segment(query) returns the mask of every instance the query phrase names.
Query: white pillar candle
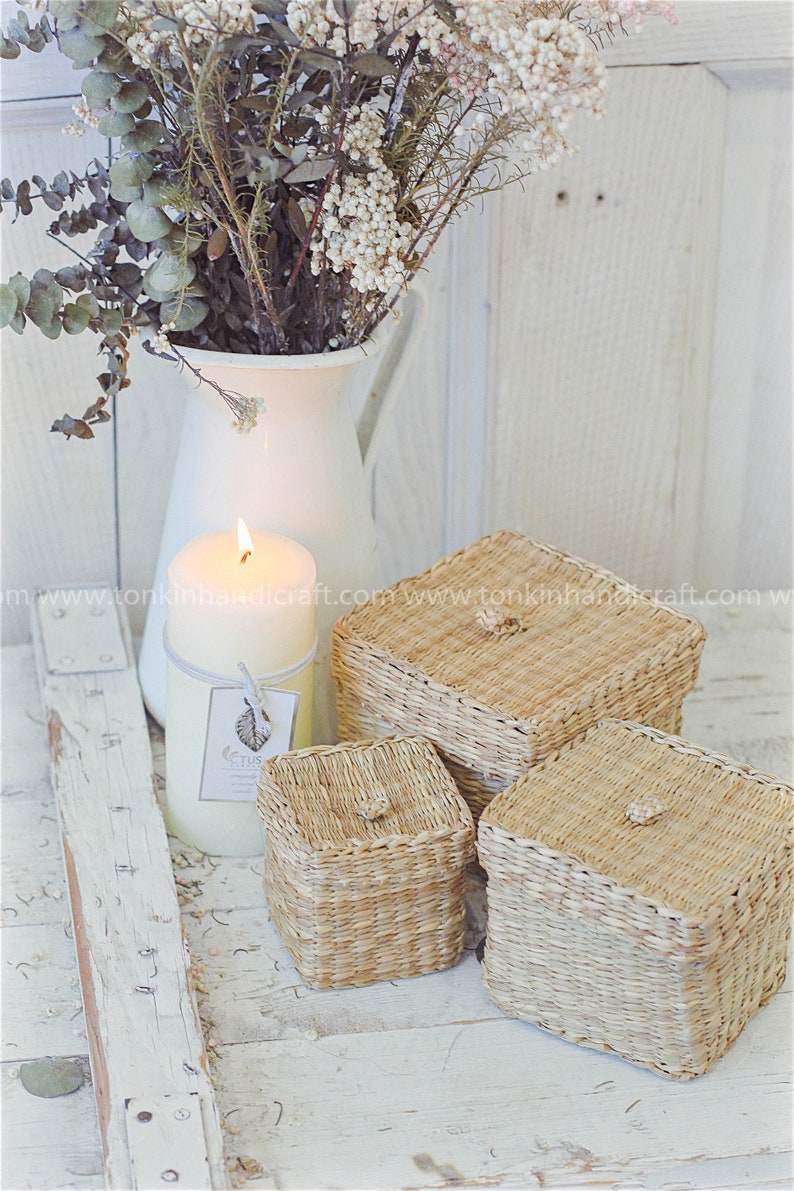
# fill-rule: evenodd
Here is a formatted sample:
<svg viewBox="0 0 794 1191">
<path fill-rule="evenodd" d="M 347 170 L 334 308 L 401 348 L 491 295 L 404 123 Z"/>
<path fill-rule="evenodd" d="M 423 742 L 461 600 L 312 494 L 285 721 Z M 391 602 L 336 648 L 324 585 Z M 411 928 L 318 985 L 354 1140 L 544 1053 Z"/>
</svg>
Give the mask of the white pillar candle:
<svg viewBox="0 0 794 1191">
<path fill-rule="evenodd" d="M 262 852 L 261 827 L 253 795 L 263 758 L 311 743 L 312 701 L 312 667 L 310 659 L 315 638 L 315 564 L 307 549 L 282 535 L 253 531 L 249 537 L 243 528 L 199 535 L 175 555 L 168 569 L 167 653 L 166 822 L 169 830 L 185 842 L 207 853 L 231 856 L 253 855 Z M 265 717 L 255 717 L 245 688 L 237 664 L 242 662 L 257 685 Z M 303 658 L 306 664 L 286 678 L 278 676 L 297 667 Z"/>
</svg>

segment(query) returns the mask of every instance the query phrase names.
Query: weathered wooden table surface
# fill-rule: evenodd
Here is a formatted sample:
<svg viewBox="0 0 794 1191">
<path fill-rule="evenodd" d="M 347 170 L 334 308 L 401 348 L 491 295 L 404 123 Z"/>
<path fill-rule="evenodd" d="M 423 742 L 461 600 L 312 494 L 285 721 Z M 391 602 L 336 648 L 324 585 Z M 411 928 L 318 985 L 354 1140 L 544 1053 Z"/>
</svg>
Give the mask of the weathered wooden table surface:
<svg viewBox="0 0 794 1191">
<path fill-rule="evenodd" d="M 210 1045 L 233 1182 L 253 1188 L 420 1188 L 446 1186 L 673 1188 L 791 1187 L 792 996 L 790 983 L 749 1025 L 733 1049 L 704 1077 L 686 1084 L 671 1083 L 610 1057 L 584 1050 L 501 1015 L 483 993 L 474 949 L 450 972 L 358 990 L 318 993 L 303 987 L 266 914 L 261 889 L 261 863 L 202 858 L 174 841 L 173 852 Z M 102 1166 L 92 1090 L 88 1084 L 69 1096 L 46 1100 L 28 1095 L 17 1077 L 20 1061 L 43 1056 L 78 1056 L 87 1068 L 85 1035 L 44 735 L 30 647 L 3 650 L 2 935 L 3 1188 L 102 1187 Z M 696 608 L 710 632 L 697 688 L 684 704 L 684 734 L 695 741 L 791 779 L 791 612 L 765 598 L 759 606 Z M 162 739 L 153 731 L 156 766 L 162 772 Z M 475 890 L 471 944 L 478 934 Z"/>
</svg>

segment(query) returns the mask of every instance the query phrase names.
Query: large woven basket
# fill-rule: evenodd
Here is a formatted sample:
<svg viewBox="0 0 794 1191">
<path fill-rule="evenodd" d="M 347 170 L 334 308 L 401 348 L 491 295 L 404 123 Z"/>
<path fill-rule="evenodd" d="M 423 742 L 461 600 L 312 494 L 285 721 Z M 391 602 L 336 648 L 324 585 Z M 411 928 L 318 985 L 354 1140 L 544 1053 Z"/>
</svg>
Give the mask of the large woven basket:
<svg viewBox="0 0 794 1191">
<path fill-rule="evenodd" d="M 270 914 L 303 979 L 315 988 L 348 987 L 439 970 L 457 963 L 463 950 L 465 909 L 465 867 L 474 856 L 474 826 L 470 812 L 431 745 L 417 738 L 398 738 L 348 745 L 317 747 L 263 762 L 258 801 L 265 832 L 264 887 Z"/>
<path fill-rule="evenodd" d="M 479 822 L 478 856 L 488 873 L 488 933 L 482 972 L 488 994 L 504 1011 L 585 1046 L 607 1050 L 668 1077 L 685 1080 L 702 1073 L 730 1047 L 752 1015 L 771 998 L 784 980 L 792 903 L 791 847 L 794 791 L 773 778 L 656 731 L 629 723 L 605 722 L 530 771 L 492 802 Z"/>
<path fill-rule="evenodd" d="M 401 732 L 422 735 L 435 744 L 474 813 L 478 815 L 496 793 L 565 742 L 606 717 L 627 718 L 672 732 L 679 730 L 682 700 L 695 683 L 706 632 L 693 617 L 644 595 L 610 573 L 513 531 L 500 531 L 444 559 L 419 576 L 401 582 L 357 606 L 334 626 L 333 656 L 341 738 L 350 740 Z"/>
</svg>

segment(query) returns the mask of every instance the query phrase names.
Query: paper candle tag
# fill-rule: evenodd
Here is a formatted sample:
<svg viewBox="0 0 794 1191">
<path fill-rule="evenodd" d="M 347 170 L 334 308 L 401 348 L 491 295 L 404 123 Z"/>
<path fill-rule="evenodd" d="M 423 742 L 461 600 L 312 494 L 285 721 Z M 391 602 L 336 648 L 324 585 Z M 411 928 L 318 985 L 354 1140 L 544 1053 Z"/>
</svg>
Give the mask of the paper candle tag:
<svg viewBox="0 0 794 1191">
<path fill-rule="evenodd" d="M 255 801 L 261 764 L 266 759 L 292 749 L 300 693 L 278 689 L 267 689 L 261 692 L 261 705 L 265 720 L 264 733 L 257 725 L 245 691 L 239 687 L 213 687 L 210 694 L 207 730 L 199 798 L 203 801 Z"/>
</svg>

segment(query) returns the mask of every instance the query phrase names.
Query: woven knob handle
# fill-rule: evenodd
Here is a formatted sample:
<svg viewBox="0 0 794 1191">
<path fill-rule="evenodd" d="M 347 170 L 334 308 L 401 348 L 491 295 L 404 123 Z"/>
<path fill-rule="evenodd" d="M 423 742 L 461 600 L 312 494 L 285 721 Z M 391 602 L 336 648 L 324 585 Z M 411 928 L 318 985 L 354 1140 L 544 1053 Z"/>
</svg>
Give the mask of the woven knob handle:
<svg viewBox="0 0 794 1191">
<path fill-rule="evenodd" d="M 475 615 L 479 627 L 488 635 L 501 637 L 511 635 L 520 631 L 522 627 L 521 619 L 504 606 L 491 602 L 478 608 Z"/>
<path fill-rule="evenodd" d="M 665 808 L 659 799 L 653 797 L 642 800 L 630 802 L 626 810 L 626 816 L 632 823 L 642 826 L 652 823 L 665 813 Z"/>
<path fill-rule="evenodd" d="M 390 808 L 389 800 L 384 796 L 379 796 L 371 800 L 360 804 L 356 809 L 356 814 L 360 817 L 368 821 L 374 821 L 384 816 Z"/>
</svg>

